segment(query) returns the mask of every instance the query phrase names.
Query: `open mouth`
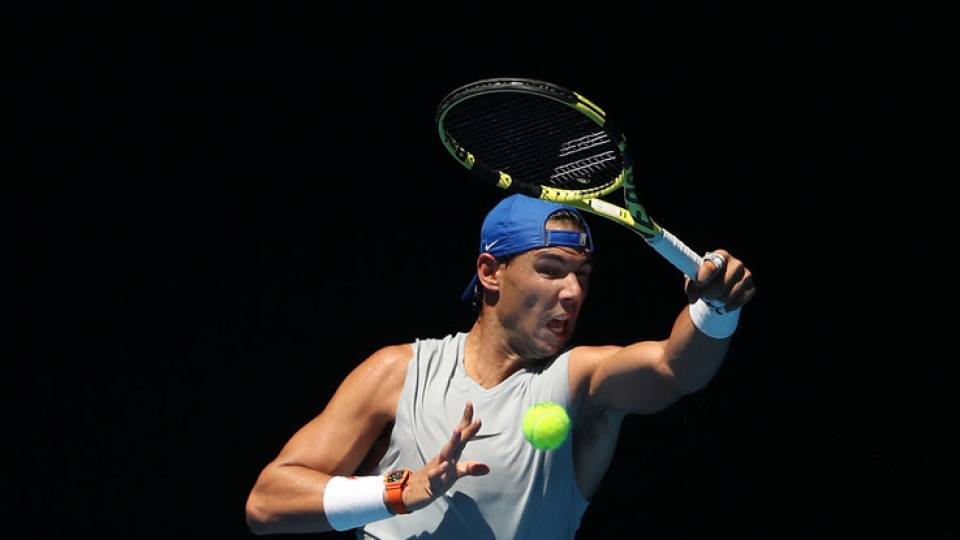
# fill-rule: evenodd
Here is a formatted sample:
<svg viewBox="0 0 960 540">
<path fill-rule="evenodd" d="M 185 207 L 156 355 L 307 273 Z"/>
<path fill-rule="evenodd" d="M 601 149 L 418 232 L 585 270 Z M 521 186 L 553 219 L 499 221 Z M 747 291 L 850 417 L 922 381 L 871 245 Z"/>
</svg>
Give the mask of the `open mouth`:
<svg viewBox="0 0 960 540">
<path fill-rule="evenodd" d="M 566 330 L 568 319 L 564 318 L 555 318 L 548 321 L 547 326 L 549 330 L 556 334 L 564 334 Z"/>
</svg>

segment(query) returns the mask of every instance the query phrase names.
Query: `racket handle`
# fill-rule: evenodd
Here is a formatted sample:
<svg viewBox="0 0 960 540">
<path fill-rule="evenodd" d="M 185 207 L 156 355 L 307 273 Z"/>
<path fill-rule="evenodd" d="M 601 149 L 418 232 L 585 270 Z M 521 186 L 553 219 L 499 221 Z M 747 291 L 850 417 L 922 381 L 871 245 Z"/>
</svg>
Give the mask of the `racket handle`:
<svg viewBox="0 0 960 540">
<path fill-rule="evenodd" d="M 669 232 L 661 227 L 660 233 L 647 241 L 650 246 L 691 279 L 696 279 L 699 267 L 703 263 L 702 258 L 673 235 Z"/>
</svg>

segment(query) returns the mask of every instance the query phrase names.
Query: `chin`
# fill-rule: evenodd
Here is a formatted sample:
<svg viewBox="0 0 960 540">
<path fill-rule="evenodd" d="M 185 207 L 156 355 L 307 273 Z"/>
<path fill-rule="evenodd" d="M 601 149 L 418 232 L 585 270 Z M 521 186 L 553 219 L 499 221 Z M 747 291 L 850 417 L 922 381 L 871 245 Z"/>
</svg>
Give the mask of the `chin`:
<svg viewBox="0 0 960 540">
<path fill-rule="evenodd" d="M 541 339 L 536 340 L 536 343 L 539 355 L 538 357 L 542 358 L 554 355 L 560 352 L 569 341 L 571 337 L 566 333 L 560 335 L 554 334 L 548 331 L 548 335 Z"/>
</svg>

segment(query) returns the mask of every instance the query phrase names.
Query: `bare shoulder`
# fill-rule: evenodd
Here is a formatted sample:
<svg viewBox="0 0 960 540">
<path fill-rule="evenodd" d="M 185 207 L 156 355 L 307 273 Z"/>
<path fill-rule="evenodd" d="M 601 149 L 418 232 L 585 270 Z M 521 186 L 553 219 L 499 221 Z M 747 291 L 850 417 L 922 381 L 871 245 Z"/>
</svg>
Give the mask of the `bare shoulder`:
<svg viewBox="0 0 960 540">
<path fill-rule="evenodd" d="M 402 385 L 408 365 L 413 356 L 413 346 L 409 344 L 400 344 L 383 347 L 372 354 L 358 366 L 350 376 L 356 375 L 362 377 L 375 377 L 383 383 L 388 385 L 398 383 L 395 379 L 399 378 L 399 384 Z"/>
<path fill-rule="evenodd" d="M 412 358 L 413 352 L 413 346 L 409 343 L 399 344 L 385 346 L 376 351 L 360 364 L 360 367 L 366 367 L 382 369 L 392 369 L 405 368 L 408 361 Z"/>
<path fill-rule="evenodd" d="M 370 405 L 376 405 L 377 412 L 386 412 L 392 415 L 402 389 L 409 363 L 413 356 L 413 348 L 411 344 L 400 344 L 383 347 L 372 354 L 352 371 L 342 384 L 337 394 L 346 393 L 355 394 Z M 334 400 L 339 396 L 335 395 Z"/>
<path fill-rule="evenodd" d="M 581 397 L 598 411 L 613 409 L 624 412 L 641 413 L 654 412 L 675 401 L 676 390 L 669 367 L 664 360 L 665 341 L 641 341 L 625 347 L 610 346 L 604 347 L 580 347 L 572 350 L 570 365 L 570 385 Z"/>
<path fill-rule="evenodd" d="M 579 346 L 572 349 L 570 353 L 570 360 L 583 363 L 592 363 L 601 362 L 602 360 L 611 356 L 623 349 L 623 347 L 614 345 L 605 345 L 601 346 Z"/>
<path fill-rule="evenodd" d="M 408 365 L 413 355 L 412 345 L 406 344 L 385 347 L 370 355 L 346 377 L 321 413 L 294 434 L 275 461 L 278 465 L 297 464 L 330 474 L 353 474 L 373 445 L 375 441 L 394 420 Z"/>
<path fill-rule="evenodd" d="M 590 381 L 604 362 L 623 349 L 623 347 L 611 345 L 605 346 L 580 346 L 572 349 L 569 356 L 569 379 L 572 394 L 582 396 L 589 389 Z"/>
</svg>

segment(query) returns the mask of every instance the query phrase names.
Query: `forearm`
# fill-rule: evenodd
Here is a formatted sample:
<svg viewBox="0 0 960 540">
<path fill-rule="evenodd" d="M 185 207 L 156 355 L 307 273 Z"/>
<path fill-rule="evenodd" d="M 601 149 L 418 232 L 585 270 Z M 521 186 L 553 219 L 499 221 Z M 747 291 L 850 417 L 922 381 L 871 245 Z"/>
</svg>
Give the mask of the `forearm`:
<svg viewBox="0 0 960 540">
<path fill-rule="evenodd" d="M 666 342 L 664 352 L 664 360 L 673 376 L 674 383 L 684 393 L 691 393 L 703 389 L 714 376 L 722 364 L 730 343 L 730 337 L 719 339 L 706 335 L 695 327 L 687 306 L 678 316 L 673 326 L 670 336 Z"/>
<path fill-rule="evenodd" d="M 333 530 L 325 516 L 323 507 L 324 491 L 327 483 L 331 476 L 303 466 L 284 464 L 272 464 L 264 470 L 247 500 L 246 509 L 247 522 L 252 532 L 256 534 L 321 532 Z"/>
</svg>

